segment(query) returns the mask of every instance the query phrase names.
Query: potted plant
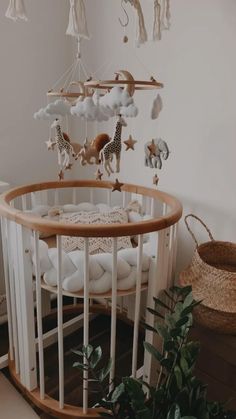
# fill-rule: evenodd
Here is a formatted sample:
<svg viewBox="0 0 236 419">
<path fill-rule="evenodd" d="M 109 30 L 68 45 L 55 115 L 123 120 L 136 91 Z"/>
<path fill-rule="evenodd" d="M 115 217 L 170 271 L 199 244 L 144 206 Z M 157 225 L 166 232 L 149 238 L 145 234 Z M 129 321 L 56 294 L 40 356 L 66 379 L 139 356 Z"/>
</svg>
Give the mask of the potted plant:
<svg viewBox="0 0 236 419">
<path fill-rule="evenodd" d="M 100 365 L 102 354 L 101 346 L 94 349 L 90 344 L 81 351 L 73 351 L 82 359 L 78 362 L 74 363 L 74 367 L 89 371 L 89 379 L 97 383 L 101 396 L 97 406 L 104 407 L 101 417 L 120 419 L 211 419 L 236 418 L 235 412 L 225 412 L 223 404 L 216 402 L 208 402 L 207 397 L 207 386 L 194 376 L 194 369 L 200 348 L 200 344 L 189 340 L 189 331 L 193 323 L 193 308 L 200 303 L 193 299 L 191 287 L 181 288 L 175 286 L 164 292 L 164 299 L 154 298 L 155 304 L 155 309 L 148 308 L 149 312 L 155 317 L 154 327 L 145 324 L 145 327 L 161 337 L 163 341 L 162 352 L 148 342 L 144 342 L 144 346 L 158 362 L 161 370 L 157 373 L 156 386 L 150 386 L 142 380 L 138 380 L 131 377 L 124 377 L 121 383 L 109 394 L 106 387 L 111 366 L 111 359 L 102 369 Z"/>
</svg>

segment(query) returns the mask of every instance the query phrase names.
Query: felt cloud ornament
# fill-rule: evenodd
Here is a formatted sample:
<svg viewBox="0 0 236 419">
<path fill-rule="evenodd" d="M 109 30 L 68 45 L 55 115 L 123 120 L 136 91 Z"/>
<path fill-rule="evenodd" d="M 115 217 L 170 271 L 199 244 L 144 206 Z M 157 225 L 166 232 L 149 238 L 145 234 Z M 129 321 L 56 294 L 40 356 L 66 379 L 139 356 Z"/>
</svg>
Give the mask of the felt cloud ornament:
<svg viewBox="0 0 236 419">
<path fill-rule="evenodd" d="M 74 115 L 84 118 L 91 121 L 97 120 L 98 121 L 106 121 L 110 118 L 109 117 L 103 113 L 101 107 L 100 109 L 99 103 L 94 104 L 94 99 L 91 97 L 86 97 L 83 101 L 79 100 L 77 101 L 76 105 L 71 108 L 71 114 Z"/>
<path fill-rule="evenodd" d="M 161 96 L 158 94 L 157 93 L 157 97 L 154 99 L 151 111 L 151 119 L 157 119 L 163 107 L 163 104 Z"/>
<path fill-rule="evenodd" d="M 127 117 L 136 117 L 138 114 L 138 109 L 134 103 L 133 104 L 129 104 L 131 105 L 125 107 L 125 106 L 120 107 L 120 111 L 119 111 L 122 116 Z"/>
<path fill-rule="evenodd" d="M 40 109 L 36 112 L 35 112 L 33 116 L 35 120 L 36 119 L 45 120 L 52 119 L 53 115 L 51 115 L 46 112 L 46 108 L 42 108 Z"/>
<path fill-rule="evenodd" d="M 71 106 L 68 102 L 62 99 L 59 99 L 47 105 L 46 110 L 47 113 L 51 115 L 58 115 L 65 116 L 70 114 L 70 110 Z"/>
<path fill-rule="evenodd" d="M 82 37 L 86 39 L 89 39 L 90 37 L 87 26 L 86 12 L 84 2 L 84 0 L 70 0 L 70 4 L 69 21 L 67 29 L 66 34 L 77 37 Z"/>
<path fill-rule="evenodd" d="M 15 21 L 19 19 L 25 20 L 26 21 L 28 20 L 24 3 L 24 0 L 10 0 L 7 10 L 5 14 L 6 17 L 11 19 Z"/>
<path fill-rule="evenodd" d="M 96 90 L 93 95 L 93 101 L 96 107 L 97 107 L 97 111 L 96 120 L 100 122 L 103 121 L 108 121 L 109 119 L 109 117 L 114 116 L 114 111 L 110 109 L 103 106 L 102 107 L 101 100 L 102 96 L 99 94 L 97 90 Z"/>
<path fill-rule="evenodd" d="M 110 92 L 103 96 L 100 100 L 100 105 L 105 108 L 109 108 L 112 110 L 119 110 L 120 106 L 124 106 L 126 107 L 132 104 L 133 104 L 133 99 L 126 90 L 125 90 L 118 86 L 114 86 L 110 91 Z"/>
<path fill-rule="evenodd" d="M 49 104 L 44 108 L 41 108 L 38 112 L 34 113 L 34 119 L 42 119 L 46 120 L 52 118 L 57 118 L 71 114 L 70 113 L 70 109 L 71 107 L 69 103 L 62 99 L 59 99 Z"/>
</svg>

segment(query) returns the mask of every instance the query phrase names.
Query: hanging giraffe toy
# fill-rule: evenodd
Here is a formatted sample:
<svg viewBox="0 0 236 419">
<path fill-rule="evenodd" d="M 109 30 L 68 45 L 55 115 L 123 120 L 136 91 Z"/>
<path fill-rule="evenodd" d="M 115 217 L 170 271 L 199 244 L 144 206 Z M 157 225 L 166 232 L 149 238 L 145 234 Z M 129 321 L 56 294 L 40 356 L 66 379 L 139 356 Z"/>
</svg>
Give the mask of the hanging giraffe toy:
<svg viewBox="0 0 236 419">
<path fill-rule="evenodd" d="M 116 173 L 120 173 L 120 164 L 121 146 L 122 148 L 121 139 L 122 127 L 126 127 L 127 125 L 126 121 L 124 119 L 120 114 L 116 125 L 115 133 L 113 138 L 110 142 L 106 144 L 103 150 L 104 162 L 104 167 L 109 177 L 111 173 L 114 173 L 110 163 L 113 157 L 113 154 L 115 154 L 116 160 Z"/>
<path fill-rule="evenodd" d="M 64 170 L 70 170 L 72 166 L 72 163 L 70 163 L 70 154 L 74 155 L 74 151 L 73 147 L 70 142 L 66 140 L 64 136 L 58 119 L 55 119 L 55 120 L 51 126 L 51 128 L 55 128 L 56 130 L 56 134 L 55 139 L 51 142 L 52 146 L 56 146 L 57 147 L 58 155 L 58 163 L 60 167 L 59 178 L 59 179 L 63 179 L 64 177 Z"/>
</svg>

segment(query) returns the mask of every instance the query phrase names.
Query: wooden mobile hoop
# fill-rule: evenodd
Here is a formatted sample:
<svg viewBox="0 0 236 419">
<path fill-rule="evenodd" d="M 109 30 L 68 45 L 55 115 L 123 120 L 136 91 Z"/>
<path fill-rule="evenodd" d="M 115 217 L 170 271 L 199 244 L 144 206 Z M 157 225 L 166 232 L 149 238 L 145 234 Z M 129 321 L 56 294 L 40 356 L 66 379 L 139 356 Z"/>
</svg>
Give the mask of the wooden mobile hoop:
<svg viewBox="0 0 236 419">
<path fill-rule="evenodd" d="M 164 87 L 164 84 L 155 80 L 152 76 L 150 80 L 121 80 L 117 79 L 111 80 L 91 80 L 84 83 L 85 87 L 99 89 L 103 90 L 106 89 L 111 89 L 116 86 L 126 87 L 126 88 L 131 86 L 132 87 L 136 90 L 148 90 L 159 89 Z"/>
</svg>

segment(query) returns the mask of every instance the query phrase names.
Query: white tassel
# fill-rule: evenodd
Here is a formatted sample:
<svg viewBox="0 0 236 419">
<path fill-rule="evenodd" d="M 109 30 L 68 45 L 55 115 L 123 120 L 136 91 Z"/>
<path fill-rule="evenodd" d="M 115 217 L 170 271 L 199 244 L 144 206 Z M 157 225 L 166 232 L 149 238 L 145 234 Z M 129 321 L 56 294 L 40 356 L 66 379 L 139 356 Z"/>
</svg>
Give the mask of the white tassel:
<svg viewBox="0 0 236 419">
<path fill-rule="evenodd" d="M 69 35 L 77 37 L 82 37 L 86 39 L 89 39 L 90 37 L 87 26 L 86 12 L 84 2 L 83 0 L 70 0 L 70 6 L 69 21 L 67 29 L 66 34 Z"/>
<path fill-rule="evenodd" d="M 153 32 L 153 41 L 160 40 L 161 40 L 161 6 L 158 0 L 154 0 L 154 15 Z"/>
<path fill-rule="evenodd" d="M 133 0 L 133 4 L 136 10 L 137 10 L 138 18 L 138 25 L 136 38 L 136 42 L 138 46 L 145 43 L 147 40 L 148 39 L 144 19 L 142 8 L 140 2 L 140 0 Z"/>
<path fill-rule="evenodd" d="M 5 14 L 6 17 L 11 19 L 15 21 L 18 19 L 21 19 L 26 21 L 28 20 L 24 3 L 24 0 L 10 0 L 7 10 Z"/>
<path fill-rule="evenodd" d="M 161 30 L 169 30 L 170 28 L 170 16 L 171 18 L 170 11 L 170 0 L 162 0 L 161 13 Z"/>
</svg>

